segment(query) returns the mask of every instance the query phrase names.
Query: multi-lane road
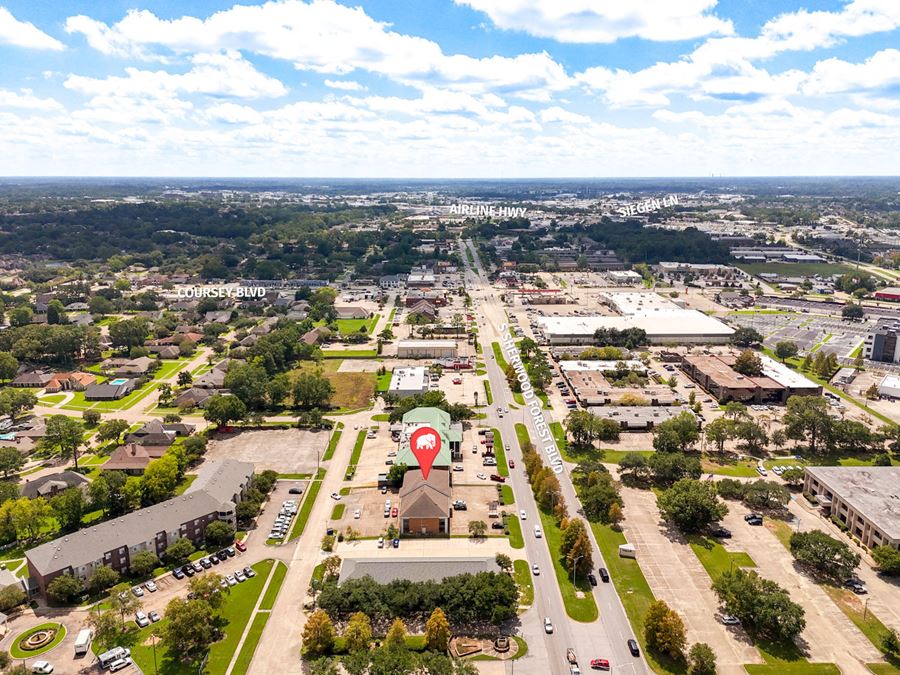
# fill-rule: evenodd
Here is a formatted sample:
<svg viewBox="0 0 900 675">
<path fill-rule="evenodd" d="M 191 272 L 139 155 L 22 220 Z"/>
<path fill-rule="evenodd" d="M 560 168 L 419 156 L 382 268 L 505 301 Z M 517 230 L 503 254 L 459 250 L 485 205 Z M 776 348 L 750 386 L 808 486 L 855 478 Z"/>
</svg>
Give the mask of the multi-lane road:
<svg viewBox="0 0 900 675">
<path fill-rule="evenodd" d="M 511 469 L 509 481 L 514 490 L 517 510 L 524 509 L 528 519 L 522 523 L 526 554 L 529 564 L 538 563 L 542 573 L 535 578 L 535 604 L 530 615 L 536 615 L 542 634 L 544 616 L 550 618 L 554 628 L 553 634 L 542 635 L 551 673 L 569 673 L 565 650 L 570 646 L 576 650 L 580 667 L 587 670 L 590 659 L 603 658 L 610 660 L 613 671 L 619 673 L 650 673 L 643 657 L 634 658 L 629 651 L 626 642 L 634 634 L 613 584 L 600 584 L 592 590 L 599 609 L 599 620 L 589 623 L 578 622 L 567 616 L 554 572 L 551 555 L 545 538 L 535 538 L 533 527 L 539 523 L 537 507 L 521 462 L 521 452 L 515 431 L 516 422 L 524 423 L 534 439 L 536 435 L 531 416 L 525 409 L 511 410 L 501 418 L 497 414 L 496 407 L 507 409 L 514 399 L 505 378 L 492 354 L 491 342 L 501 342 L 501 325 L 507 323 L 506 313 L 495 289 L 491 286 L 474 245 L 469 240 L 461 243 L 461 259 L 468 261 L 467 248 L 476 264 L 466 263 L 466 287 L 473 301 L 478 319 L 479 339 L 484 351 L 493 399 L 488 420 L 500 430 L 504 442 L 511 446 L 507 457 L 516 461 L 516 469 Z M 568 470 L 559 476 L 563 496 L 570 514 L 574 514 L 580 506 Z M 595 567 L 604 566 L 603 558 L 589 529 Z M 523 627 L 533 642 L 535 636 L 532 616 Z M 548 424 L 553 420 L 549 410 L 544 413 Z M 528 670 L 537 665 L 530 662 Z M 531 650 L 538 648 L 532 641 Z"/>
</svg>

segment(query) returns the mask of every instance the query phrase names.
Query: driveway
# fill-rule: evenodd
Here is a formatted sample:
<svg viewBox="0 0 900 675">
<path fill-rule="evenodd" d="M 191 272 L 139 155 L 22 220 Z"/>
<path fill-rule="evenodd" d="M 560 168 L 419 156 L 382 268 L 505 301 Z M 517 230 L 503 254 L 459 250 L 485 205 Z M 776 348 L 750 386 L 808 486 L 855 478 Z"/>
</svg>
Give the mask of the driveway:
<svg viewBox="0 0 900 675">
<path fill-rule="evenodd" d="M 756 563 L 759 574 L 777 583 L 788 591 L 792 599 L 803 607 L 806 613 L 807 626 L 800 638 L 805 639 L 809 661 L 836 663 L 844 675 L 871 675 L 864 664 L 881 661 L 881 655 L 869 641 L 850 621 L 818 585 L 795 568 L 792 555 L 767 528 L 748 526 L 742 518 L 749 512 L 741 503 L 729 502 L 729 513 L 723 520 L 723 525 L 733 532 L 733 538 L 726 543 L 727 549 L 747 551 Z"/>
<path fill-rule="evenodd" d="M 716 654 L 720 673 L 746 674 L 743 663 L 762 663 L 762 658 L 743 631 L 731 631 L 713 619 L 719 605 L 718 600 L 711 588 L 711 580 L 689 545 L 677 531 L 668 532 L 666 524 L 660 517 L 654 492 L 623 487 L 622 491 L 627 517 L 623 524 L 627 540 L 636 546 L 640 566 L 656 598 L 664 600 L 684 618 L 687 629 L 689 643 L 702 642 L 709 644 Z"/>
</svg>

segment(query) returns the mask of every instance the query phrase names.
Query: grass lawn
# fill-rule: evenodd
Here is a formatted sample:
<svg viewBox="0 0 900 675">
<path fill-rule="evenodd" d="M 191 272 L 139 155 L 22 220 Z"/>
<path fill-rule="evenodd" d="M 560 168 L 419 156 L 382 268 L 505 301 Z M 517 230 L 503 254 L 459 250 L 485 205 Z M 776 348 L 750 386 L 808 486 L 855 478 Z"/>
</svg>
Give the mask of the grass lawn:
<svg viewBox="0 0 900 675">
<path fill-rule="evenodd" d="M 739 460 L 732 463 L 723 464 L 712 460 L 713 455 L 707 454 L 701 460 L 701 468 L 702 472 L 731 477 L 756 477 L 759 475 L 755 469 L 756 463 L 750 460 Z"/>
<path fill-rule="evenodd" d="M 720 543 L 714 539 L 700 535 L 689 535 L 688 540 L 691 547 L 712 580 L 716 579 L 723 573 L 732 569 L 733 565 L 739 567 L 756 567 L 755 563 L 747 553 L 741 552 L 730 552 Z"/>
<path fill-rule="evenodd" d="M 891 663 L 874 663 L 866 664 L 867 668 L 876 675 L 900 675 L 900 661 L 897 666 Z"/>
<path fill-rule="evenodd" d="M 492 350 L 496 361 L 502 372 L 505 373 L 507 365 L 508 365 L 500 345 L 498 342 L 492 342 Z"/>
<path fill-rule="evenodd" d="M 365 334 L 371 335 L 381 315 L 376 313 L 369 319 L 337 319 L 336 322 L 340 335 L 350 335 L 359 333 L 362 327 L 366 328 Z"/>
<path fill-rule="evenodd" d="M 375 349 L 363 350 L 339 350 L 333 349 L 331 350 L 322 350 L 324 358 L 329 359 L 356 358 L 365 359 L 377 357 L 377 352 Z"/>
<path fill-rule="evenodd" d="M 591 622 L 597 620 L 599 613 L 592 592 L 592 588 L 585 575 L 577 579 L 573 586 L 570 570 L 566 569 L 559 557 L 561 534 L 558 524 L 552 514 L 546 513 L 538 509 L 543 529 L 544 537 L 550 550 L 554 566 L 554 570 L 567 613 L 574 620 L 584 622 Z M 585 595 L 580 598 L 576 596 L 576 591 L 580 591 Z"/>
<path fill-rule="evenodd" d="M 303 533 L 311 511 L 318 493 L 321 487 L 321 481 L 317 480 L 312 482 L 307 490 L 303 503 L 299 511 L 287 541 L 291 541 L 297 538 Z"/>
<path fill-rule="evenodd" d="M 343 503 L 337 503 L 333 508 L 331 515 L 331 520 L 340 520 L 343 516 L 345 509 L 346 505 Z"/>
<path fill-rule="evenodd" d="M 512 489 L 512 487 L 504 483 L 501 487 L 501 493 L 502 505 L 506 506 L 515 504 L 514 494 Z"/>
<path fill-rule="evenodd" d="M 41 405 L 46 406 L 54 405 L 61 402 L 66 398 L 66 394 L 51 394 L 39 398 L 37 402 Z"/>
<path fill-rule="evenodd" d="M 524 549 L 524 541 L 522 533 L 520 521 L 516 515 L 508 515 L 505 522 L 510 533 L 509 538 L 510 546 L 515 549 Z"/>
<path fill-rule="evenodd" d="M 266 624 L 271 614 L 268 612 L 259 612 L 254 617 L 249 631 L 236 661 L 232 670 L 232 675 L 243 675 L 247 673 L 254 654 Z"/>
<path fill-rule="evenodd" d="M 175 493 L 176 495 L 180 495 L 184 493 L 187 489 L 194 481 L 198 476 L 195 474 L 185 474 L 183 480 L 176 486 Z"/>
<path fill-rule="evenodd" d="M 348 467 L 345 473 L 345 480 L 350 479 L 348 477 L 355 473 L 356 467 L 359 461 L 364 443 L 366 439 L 367 431 L 364 429 L 359 431 L 351 456 Z"/>
<path fill-rule="evenodd" d="M 827 584 L 821 584 L 821 586 L 831 599 L 851 621 L 870 641 L 877 649 L 881 649 L 882 639 L 890 630 L 871 612 L 864 610 L 864 605 L 857 596 L 847 589 Z"/>
<path fill-rule="evenodd" d="M 392 371 L 388 371 L 383 374 L 377 376 L 376 391 L 381 392 L 386 392 L 389 388 L 392 377 Z"/>
<path fill-rule="evenodd" d="M 333 432 L 326 450 L 322 458 L 323 461 L 327 461 L 331 459 L 342 434 L 342 430 L 344 426 L 342 422 L 338 422 Z"/>
<path fill-rule="evenodd" d="M 493 403 L 493 399 L 491 389 L 490 382 L 486 380 L 483 381 L 486 396 L 487 404 L 490 405 Z"/>
<path fill-rule="evenodd" d="M 165 360 L 158 362 L 162 365 L 153 373 L 152 380 L 163 380 L 167 379 L 178 372 L 187 364 L 189 359 L 187 357 L 174 360 Z"/>
<path fill-rule="evenodd" d="M 376 377 L 374 373 L 362 372 L 337 372 L 340 365 L 340 360 L 327 360 L 318 364 L 311 361 L 299 362 L 296 368 L 289 372 L 292 384 L 300 374 L 314 372 L 321 368 L 323 376 L 327 378 L 334 388 L 335 392 L 331 400 L 331 405 L 337 408 L 349 410 L 363 409 L 370 406 L 370 400 L 375 393 Z"/>
<path fill-rule="evenodd" d="M 287 572 L 287 567 L 283 562 L 279 561 L 275 564 L 277 565 L 270 584 L 260 605 L 261 610 L 273 608 L 275 600 L 283 582 Z"/>
<path fill-rule="evenodd" d="M 760 640 L 756 645 L 766 664 L 745 664 L 744 668 L 751 674 L 764 675 L 780 675 L 784 673 L 790 675 L 839 675 L 841 671 L 834 664 L 824 663 L 809 663 L 793 642 L 787 643 L 772 643 Z"/>
<path fill-rule="evenodd" d="M 772 273 L 784 276 L 813 276 L 817 275 L 828 277 L 837 274 L 845 274 L 853 271 L 853 268 L 848 265 L 837 263 L 753 263 L 738 262 L 735 266 L 752 275 L 756 275 L 764 273 Z"/>
<path fill-rule="evenodd" d="M 794 531 L 794 530 L 790 525 L 783 521 L 771 518 L 766 518 L 764 521 L 764 525 L 773 533 L 786 549 L 790 550 L 790 538 Z"/>
<path fill-rule="evenodd" d="M 382 413 L 380 414 L 376 414 L 371 417 L 372 421 L 381 422 L 388 422 L 390 419 L 390 414 L 386 413 Z"/>
<path fill-rule="evenodd" d="M 497 462 L 497 468 L 499 476 L 508 477 L 509 475 L 509 470 L 507 460 L 505 454 L 505 448 L 500 431 L 495 428 L 492 429 L 494 436 L 494 451 Z"/>
<path fill-rule="evenodd" d="M 522 606 L 529 606 L 533 603 L 534 597 L 534 589 L 531 569 L 529 563 L 525 560 L 513 560 L 515 580 L 519 588 L 519 604 Z"/>
<path fill-rule="evenodd" d="M 9 654 L 16 659 L 25 659 L 32 658 L 45 653 L 52 649 L 61 643 L 66 636 L 66 628 L 61 624 L 53 622 L 47 622 L 34 627 L 16 636 L 10 645 Z M 45 646 L 38 649 L 26 651 L 19 648 L 19 643 L 22 639 L 26 638 L 39 631 L 48 629 L 56 629 L 56 634 L 53 640 Z"/>
</svg>

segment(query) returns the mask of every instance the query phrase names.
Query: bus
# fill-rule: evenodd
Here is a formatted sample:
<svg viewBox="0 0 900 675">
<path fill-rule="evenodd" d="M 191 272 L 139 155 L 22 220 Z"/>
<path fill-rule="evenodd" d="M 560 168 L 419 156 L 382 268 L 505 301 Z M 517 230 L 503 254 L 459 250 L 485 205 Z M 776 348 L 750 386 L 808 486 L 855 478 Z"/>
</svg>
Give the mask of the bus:
<svg viewBox="0 0 900 675">
<path fill-rule="evenodd" d="M 77 636 L 74 644 L 75 654 L 79 656 L 87 654 L 92 638 L 92 631 L 88 627 L 80 631 Z"/>
</svg>

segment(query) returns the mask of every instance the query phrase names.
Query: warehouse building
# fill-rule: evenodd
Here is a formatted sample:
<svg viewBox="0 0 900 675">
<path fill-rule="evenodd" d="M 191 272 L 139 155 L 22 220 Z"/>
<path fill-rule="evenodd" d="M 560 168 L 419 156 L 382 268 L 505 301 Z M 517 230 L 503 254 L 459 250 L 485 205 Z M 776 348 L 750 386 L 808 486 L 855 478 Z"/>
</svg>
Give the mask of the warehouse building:
<svg viewBox="0 0 900 675">
<path fill-rule="evenodd" d="M 818 502 L 825 514 L 835 519 L 847 527 L 849 533 L 859 539 L 860 543 L 868 547 L 887 545 L 900 550 L 900 467 L 836 467 L 807 467 L 805 471 L 804 494 Z"/>
<path fill-rule="evenodd" d="M 692 410 L 685 406 L 654 407 L 648 406 L 625 406 L 593 407 L 588 408 L 588 412 L 600 418 L 613 420 L 619 424 L 622 430 L 629 431 L 649 431 L 661 423 L 678 416 L 683 412 L 694 414 Z"/>
<path fill-rule="evenodd" d="M 682 400 L 669 386 L 652 383 L 646 376 L 646 368 L 641 361 L 618 362 L 614 361 L 594 361 L 578 360 L 576 361 L 560 361 L 559 367 L 564 379 L 569 385 L 579 403 L 586 407 L 626 403 L 630 402 L 638 406 L 640 399 L 648 405 L 673 405 Z M 629 373 L 635 373 L 647 381 L 642 384 L 618 386 L 612 383 L 616 381 L 615 377 L 625 377 Z"/>
<path fill-rule="evenodd" d="M 701 344 L 726 343 L 734 331 L 724 323 L 697 310 L 676 308 L 659 309 L 625 316 L 593 316 L 539 317 L 534 319 L 546 341 L 551 345 L 579 345 L 594 344 L 594 333 L 599 329 L 612 329 L 621 330 L 636 328 L 644 330 L 651 344 Z"/>
<path fill-rule="evenodd" d="M 395 394 L 401 398 L 423 394 L 429 390 L 429 380 L 427 370 L 424 366 L 415 366 L 417 367 L 399 368 L 394 369 L 389 386 L 388 392 Z"/>
<path fill-rule="evenodd" d="M 784 403 L 793 395 L 806 395 L 821 396 L 822 387 L 784 365 L 764 355 L 759 355 L 762 365 L 762 376 L 746 376 L 735 371 L 733 366 L 737 358 L 736 354 L 728 355 L 688 355 L 683 358 L 681 366 L 683 371 L 705 390 L 721 402 L 734 401 L 754 403 Z"/>
<path fill-rule="evenodd" d="M 423 339 L 419 340 L 399 340 L 397 358 L 419 359 L 422 358 L 453 358 L 458 356 L 458 346 L 456 342 L 452 340 L 430 340 Z"/>
</svg>

